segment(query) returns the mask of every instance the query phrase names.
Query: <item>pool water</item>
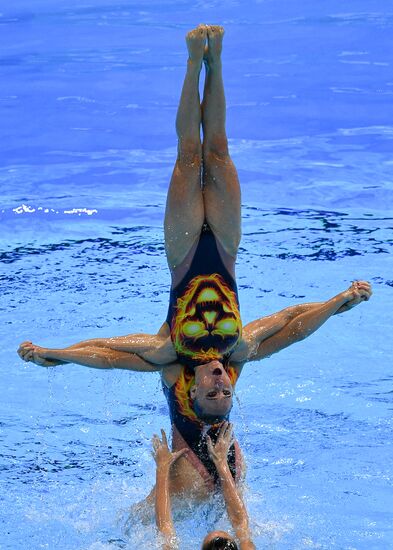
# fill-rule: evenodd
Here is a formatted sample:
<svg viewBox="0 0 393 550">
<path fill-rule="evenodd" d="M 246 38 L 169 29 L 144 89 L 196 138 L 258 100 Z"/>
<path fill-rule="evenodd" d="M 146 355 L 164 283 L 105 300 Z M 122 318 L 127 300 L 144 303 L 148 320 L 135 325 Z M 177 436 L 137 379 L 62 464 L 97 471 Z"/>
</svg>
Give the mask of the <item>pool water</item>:
<svg viewBox="0 0 393 550">
<path fill-rule="evenodd" d="M 112 4 L 106 0 L 21 2 L 0 6 L 0 278 L 1 398 L 0 405 L 0 546 L 1 550 L 158 548 L 154 526 L 134 523 L 125 534 L 126 510 L 145 496 L 155 481 L 150 439 L 162 426 L 169 432 L 168 412 L 157 374 L 102 371 L 71 365 L 47 370 L 21 361 L 15 352 L 24 339 L 49 347 L 62 347 L 83 339 L 157 330 L 166 314 L 170 281 L 164 254 L 162 226 L 166 192 L 176 152 L 174 121 L 186 60 L 184 33 L 201 21 L 225 25 L 224 64 L 231 154 L 239 171 L 243 195 L 243 237 L 236 267 L 243 323 L 296 303 L 324 300 L 347 288 L 353 279 L 368 279 L 375 289 L 371 301 L 329 321 L 315 335 L 266 360 L 246 366 L 238 384 L 232 418 L 249 467 L 244 494 L 257 549 L 393 549 L 392 386 L 390 330 L 392 326 L 393 142 L 392 9 L 385 3 L 365 1 L 294 2 L 253 1 L 171 1 Z M 213 525 L 229 529 L 215 496 L 212 502 L 188 511 L 176 523 L 182 550 L 194 550 Z"/>
</svg>

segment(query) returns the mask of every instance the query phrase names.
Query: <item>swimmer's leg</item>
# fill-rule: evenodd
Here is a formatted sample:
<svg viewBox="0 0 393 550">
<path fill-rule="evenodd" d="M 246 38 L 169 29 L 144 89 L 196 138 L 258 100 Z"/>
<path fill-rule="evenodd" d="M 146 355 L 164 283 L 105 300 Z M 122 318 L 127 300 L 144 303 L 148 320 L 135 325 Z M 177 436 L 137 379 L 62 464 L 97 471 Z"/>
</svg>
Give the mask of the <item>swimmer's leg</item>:
<svg viewBox="0 0 393 550">
<path fill-rule="evenodd" d="M 176 121 L 176 129 L 178 137 L 178 154 L 170 184 L 167 200 L 164 225 L 166 253 L 169 266 L 171 271 L 180 264 L 190 250 L 200 233 L 204 220 L 204 208 L 201 184 L 201 175 L 202 151 L 200 135 L 201 111 L 199 93 L 199 78 L 203 60 L 203 56 L 206 39 L 206 26 L 202 25 L 188 33 L 186 39 L 189 55 L 187 63 L 187 70 L 183 86 Z"/>
<path fill-rule="evenodd" d="M 240 218 L 240 210 L 241 202 L 239 181 L 236 169 L 229 155 L 225 124 L 226 116 L 226 106 L 222 74 L 221 50 L 224 31 L 222 27 L 216 26 L 209 26 L 207 30 L 208 43 L 204 58 L 206 70 L 206 77 L 202 107 L 203 147 L 203 168 L 204 200 L 206 220 L 226 252 L 232 257 L 236 258 L 241 235 Z"/>
</svg>

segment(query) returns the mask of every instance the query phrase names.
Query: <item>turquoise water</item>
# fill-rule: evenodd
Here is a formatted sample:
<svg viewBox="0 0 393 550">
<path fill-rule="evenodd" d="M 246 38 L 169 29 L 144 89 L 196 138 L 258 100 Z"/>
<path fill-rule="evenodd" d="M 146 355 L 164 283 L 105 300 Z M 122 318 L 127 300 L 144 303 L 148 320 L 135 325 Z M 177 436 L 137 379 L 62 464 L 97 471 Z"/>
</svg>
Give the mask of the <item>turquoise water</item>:
<svg viewBox="0 0 393 550">
<path fill-rule="evenodd" d="M 144 497 L 154 482 L 154 465 L 150 455 L 150 437 L 162 427 L 169 429 L 167 410 L 157 375 L 96 371 L 73 365 L 47 370 L 20 361 L 14 350 L 24 339 L 58 348 L 86 338 L 157 330 L 166 314 L 169 280 L 164 254 L 162 225 L 166 192 L 176 151 L 174 120 L 185 64 L 184 33 L 203 20 L 225 25 L 224 66 L 231 154 L 239 170 L 243 194 L 243 238 L 236 268 L 244 323 L 292 304 L 329 298 L 358 278 L 370 280 L 375 288 L 372 301 L 329 321 L 317 334 L 267 360 L 247 366 L 239 382 L 233 420 L 248 463 L 245 495 L 257 549 L 392 549 L 392 389 L 390 329 L 392 325 L 392 213 L 393 79 L 391 70 L 393 11 L 377 2 L 247 2 L 172 2 L 112 4 L 101 0 L 83 4 L 41 1 L 0 7 L 0 251 L 1 371 L 0 434 L 0 547 L 9 550 L 49 548 L 103 550 L 111 548 L 157 548 L 154 527 L 135 524 L 128 536 L 124 533 L 125 509 Z M 194 550 L 212 525 L 228 526 L 226 518 L 206 504 L 177 521 L 182 550 Z"/>
</svg>

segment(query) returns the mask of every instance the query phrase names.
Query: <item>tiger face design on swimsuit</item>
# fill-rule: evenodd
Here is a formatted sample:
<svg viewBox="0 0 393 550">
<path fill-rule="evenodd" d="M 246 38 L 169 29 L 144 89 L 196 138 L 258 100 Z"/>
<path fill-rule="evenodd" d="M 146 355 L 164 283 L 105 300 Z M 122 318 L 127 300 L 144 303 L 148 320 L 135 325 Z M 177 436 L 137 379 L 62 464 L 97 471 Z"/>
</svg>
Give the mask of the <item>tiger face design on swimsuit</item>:
<svg viewBox="0 0 393 550">
<path fill-rule="evenodd" d="M 207 362 L 215 359 L 219 359 L 234 349 L 241 337 L 241 331 L 242 327 L 236 294 L 227 285 L 221 275 L 215 274 L 196 276 L 190 281 L 182 295 L 178 297 L 171 325 L 171 337 L 178 356 L 201 362 Z"/>
</svg>

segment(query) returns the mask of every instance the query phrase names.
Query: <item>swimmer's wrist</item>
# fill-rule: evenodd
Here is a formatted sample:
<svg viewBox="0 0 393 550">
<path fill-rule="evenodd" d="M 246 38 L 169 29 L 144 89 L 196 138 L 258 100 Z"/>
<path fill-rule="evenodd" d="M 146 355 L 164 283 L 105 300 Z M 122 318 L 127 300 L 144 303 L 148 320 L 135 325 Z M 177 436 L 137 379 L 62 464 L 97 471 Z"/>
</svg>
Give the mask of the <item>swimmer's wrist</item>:
<svg viewBox="0 0 393 550">
<path fill-rule="evenodd" d="M 345 304 L 350 300 L 349 296 L 347 295 L 347 291 L 343 291 L 345 292 L 342 292 L 332 298 L 328 301 L 333 305 L 333 304 L 338 306 L 336 307 L 339 308 Z"/>
<path fill-rule="evenodd" d="M 156 476 L 156 480 L 163 480 L 168 478 L 170 469 L 170 464 L 166 463 L 168 462 L 158 460 L 156 464 L 157 464 Z"/>
<path fill-rule="evenodd" d="M 227 460 L 226 458 L 221 458 L 214 460 L 214 463 L 219 474 L 219 475 L 224 474 L 230 473 L 230 472 Z"/>
<path fill-rule="evenodd" d="M 53 359 L 53 357 L 48 356 L 50 355 L 49 351 L 50 352 L 49 348 L 40 348 L 40 351 L 39 349 L 38 354 L 41 358 L 46 359 Z"/>
</svg>

